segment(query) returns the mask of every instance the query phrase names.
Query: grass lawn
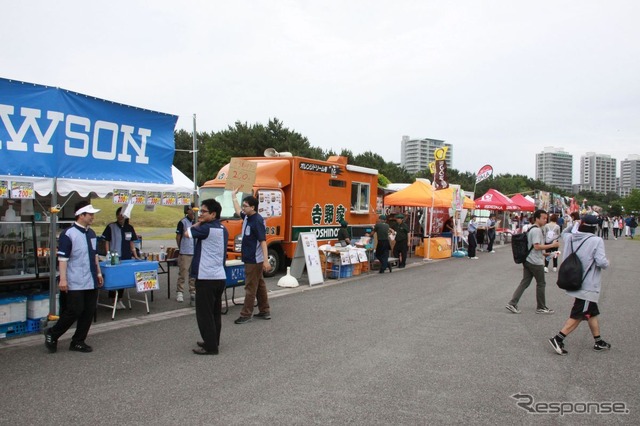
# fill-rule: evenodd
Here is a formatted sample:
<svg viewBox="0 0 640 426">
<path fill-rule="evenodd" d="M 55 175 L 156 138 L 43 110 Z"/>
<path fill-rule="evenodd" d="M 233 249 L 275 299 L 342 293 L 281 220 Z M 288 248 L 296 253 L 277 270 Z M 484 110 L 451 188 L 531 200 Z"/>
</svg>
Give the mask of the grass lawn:
<svg viewBox="0 0 640 426">
<path fill-rule="evenodd" d="M 183 206 L 155 206 L 155 211 L 145 211 L 143 205 L 135 205 L 131 213 L 130 223 L 134 226 L 136 232 L 142 235 L 144 239 L 156 240 L 157 239 L 174 239 L 177 224 L 183 216 Z M 102 232 L 107 225 L 116 219 L 115 211 L 122 205 L 112 203 L 111 198 L 97 198 L 91 200 L 92 205 L 101 210 L 95 217 L 92 227 L 96 232 Z"/>
</svg>

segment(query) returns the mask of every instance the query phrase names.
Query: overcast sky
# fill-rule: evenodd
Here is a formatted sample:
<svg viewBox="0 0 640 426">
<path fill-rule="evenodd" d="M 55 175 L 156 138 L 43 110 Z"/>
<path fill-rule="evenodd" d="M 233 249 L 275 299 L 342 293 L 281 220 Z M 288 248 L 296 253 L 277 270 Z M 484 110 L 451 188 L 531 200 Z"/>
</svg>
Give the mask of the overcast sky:
<svg viewBox="0 0 640 426">
<path fill-rule="evenodd" d="M 179 115 L 177 127 L 191 131 L 196 113 L 198 131 L 220 131 L 236 121 L 265 124 L 274 116 L 309 139 L 311 145 L 336 151 L 346 148 L 357 154 L 370 150 L 399 163 L 401 136 L 442 139 L 454 146 L 453 168 L 474 173 L 485 164 L 492 164 L 495 174 L 512 173 L 535 177 L 535 155 L 546 146 L 562 147 L 574 156 L 574 184 L 578 181 L 579 157 L 589 151 L 611 155 L 620 162 L 630 154 L 640 154 L 640 0 L 523 1 L 513 0 L 403 1 L 347 0 L 297 1 L 289 0 L 177 1 L 155 0 L 65 1 L 3 1 L 0 34 L 0 77 L 59 87 L 130 105 Z"/>
</svg>

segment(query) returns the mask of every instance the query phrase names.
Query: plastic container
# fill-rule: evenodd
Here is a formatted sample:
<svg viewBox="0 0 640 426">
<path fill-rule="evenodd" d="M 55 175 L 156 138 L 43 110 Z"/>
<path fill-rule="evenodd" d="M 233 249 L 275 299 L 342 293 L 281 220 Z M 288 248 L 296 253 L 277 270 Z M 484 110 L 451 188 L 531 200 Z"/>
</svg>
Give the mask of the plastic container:
<svg viewBox="0 0 640 426">
<path fill-rule="evenodd" d="M 25 322 L 27 318 L 27 297 L 23 296 L 13 296 L 7 297 L 0 298 L 0 324 L 8 324 L 18 322 Z"/>
<path fill-rule="evenodd" d="M 244 285 L 245 279 L 244 263 L 238 260 L 233 260 L 231 261 L 227 261 L 225 266 L 226 278 L 226 287 L 232 287 L 242 285 Z"/>
<path fill-rule="evenodd" d="M 31 294 L 27 296 L 27 319 L 31 319 L 34 320 L 46 317 L 49 315 L 49 295 L 46 291 L 42 293 Z M 56 294 L 56 314 L 59 314 L 59 294 Z"/>
<path fill-rule="evenodd" d="M 132 288 L 136 286 L 135 279 L 135 272 L 158 270 L 158 262 L 152 261 L 124 260 L 118 265 L 113 266 L 104 262 L 100 263 L 104 281 L 103 289 L 111 289 Z"/>
</svg>

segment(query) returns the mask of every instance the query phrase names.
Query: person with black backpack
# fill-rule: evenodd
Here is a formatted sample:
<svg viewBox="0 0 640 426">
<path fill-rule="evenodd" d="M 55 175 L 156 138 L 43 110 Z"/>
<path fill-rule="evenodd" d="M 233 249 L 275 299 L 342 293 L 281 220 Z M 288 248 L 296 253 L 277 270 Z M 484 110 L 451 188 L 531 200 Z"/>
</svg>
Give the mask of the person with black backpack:
<svg viewBox="0 0 640 426">
<path fill-rule="evenodd" d="M 572 253 L 572 247 L 579 259 L 583 269 L 581 288 L 574 291 L 566 291 L 567 295 L 575 298 L 569 317 L 557 335 L 548 340 L 558 355 L 567 355 L 567 351 L 564 347 L 564 339 L 577 328 L 581 321 L 586 320 L 594 338 L 593 350 L 598 351 L 609 350 L 612 346 L 601 338 L 598 320 L 599 313 L 598 302 L 601 290 L 601 270 L 609 267 L 609 262 L 606 257 L 603 239 L 594 235 L 598 226 L 598 218 L 594 215 L 584 215 L 576 233 L 562 233 L 563 247 L 563 260 L 568 258 Z M 561 264 L 559 276 L 564 269 Z"/>
<path fill-rule="evenodd" d="M 515 291 L 510 302 L 506 305 L 506 309 L 515 314 L 521 313 L 517 306 L 522 295 L 535 276 L 537 286 L 536 291 L 537 308 L 535 313 L 542 314 L 552 314 L 555 312 L 546 306 L 544 260 L 545 255 L 547 255 L 546 250 L 559 247 L 559 242 L 556 240 L 549 244 L 545 244 L 544 236 L 541 229 L 547 222 L 548 213 L 544 210 L 540 209 L 535 211 L 533 217 L 535 223 L 527 231 L 527 239 L 529 250 L 526 260 L 522 263 L 523 267 L 523 277 L 519 285 Z"/>
</svg>

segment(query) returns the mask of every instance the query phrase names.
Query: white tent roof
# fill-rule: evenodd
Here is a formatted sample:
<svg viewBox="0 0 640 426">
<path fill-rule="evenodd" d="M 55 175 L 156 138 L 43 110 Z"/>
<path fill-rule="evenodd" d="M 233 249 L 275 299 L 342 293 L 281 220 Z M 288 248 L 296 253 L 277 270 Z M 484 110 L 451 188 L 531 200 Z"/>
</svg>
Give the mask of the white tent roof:
<svg viewBox="0 0 640 426">
<path fill-rule="evenodd" d="M 90 194 L 94 194 L 101 198 L 105 197 L 115 189 L 125 189 L 162 192 L 188 192 L 190 193 L 194 191 L 194 183 L 190 179 L 174 166 L 172 166 L 172 170 L 173 184 L 163 184 L 136 182 L 87 180 L 58 178 L 57 183 L 57 191 L 59 195 L 66 196 L 75 191 L 84 198 Z M 52 189 L 52 179 L 48 178 L 15 176 L 0 176 L 0 180 L 13 180 L 18 181 L 33 182 L 35 191 L 41 196 L 46 196 L 50 194 Z"/>
</svg>

